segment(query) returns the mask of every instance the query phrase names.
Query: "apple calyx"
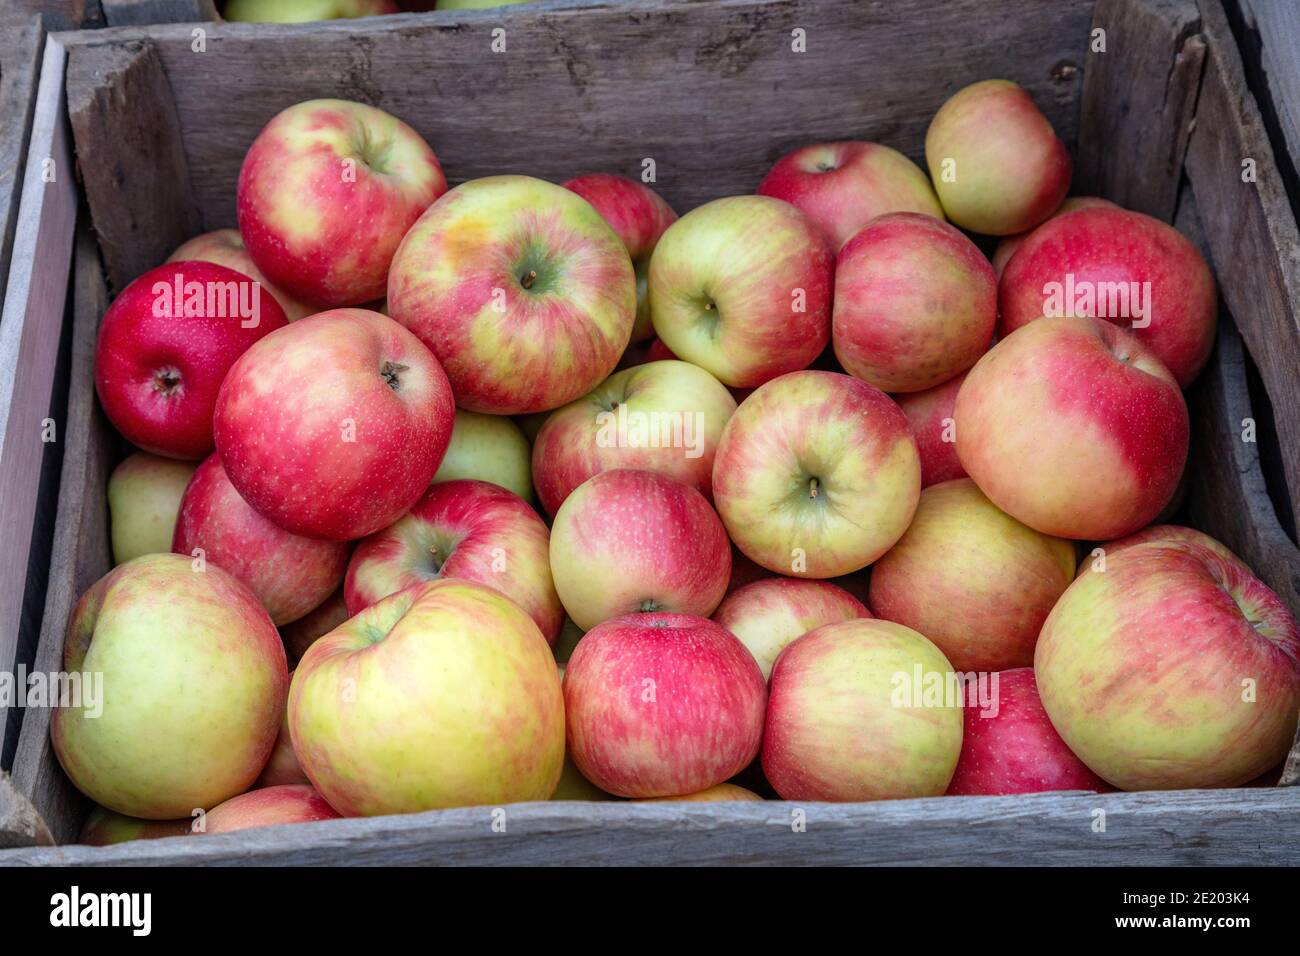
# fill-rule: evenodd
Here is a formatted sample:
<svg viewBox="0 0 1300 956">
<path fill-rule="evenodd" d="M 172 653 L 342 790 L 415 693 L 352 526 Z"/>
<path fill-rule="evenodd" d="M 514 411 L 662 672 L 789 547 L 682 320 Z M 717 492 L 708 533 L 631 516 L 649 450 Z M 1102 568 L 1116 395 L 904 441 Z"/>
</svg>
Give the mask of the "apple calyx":
<svg viewBox="0 0 1300 956">
<path fill-rule="evenodd" d="M 654 598 L 647 598 L 641 602 L 638 608 L 638 613 L 655 613 L 664 609 Z"/>
<path fill-rule="evenodd" d="M 812 500 L 818 498 L 819 488 L 819 479 L 815 476 L 810 478 L 809 485 L 809 499 Z"/>
<path fill-rule="evenodd" d="M 182 379 L 179 369 L 169 366 L 155 370 L 152 379 L 153 387 L 156 392 L 169 397 L 177 394 L 181 391 Z"/>
<path fill-rule="evenodd" d="M 409 366 L 402 364 L 389 361 L 385 361 L 381 367 L 380 372 L 386 383 L 393 391 L 399 391 L 402 384 L 401 374 L 409 370 Z"/>
</svg>

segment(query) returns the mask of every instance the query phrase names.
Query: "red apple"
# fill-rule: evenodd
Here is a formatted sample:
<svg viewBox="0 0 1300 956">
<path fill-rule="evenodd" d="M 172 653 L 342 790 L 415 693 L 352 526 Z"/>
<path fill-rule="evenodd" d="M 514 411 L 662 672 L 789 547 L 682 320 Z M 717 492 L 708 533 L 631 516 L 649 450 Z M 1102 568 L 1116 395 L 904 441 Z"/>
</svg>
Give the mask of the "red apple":
<svg viewBox="0 0 1300 956">
<path fill-rule="evenodd" d="M 187 261 L 201 261 L 215 263 L 235 270 L 259 282 L 266 291 L 270 292 L 291 322 L 317 311 L 315 307 L 301 301 L 269 282 L 254 263 L 237 229 L 227 228 L 204 233 L 187 240 L 172 253 L 166 262 Z"/>
<path fill-rule="evenodd" d="M 338 99 L 320 99 L 298 103 L 277 114 L 258 135 L 245 156 L 238 179 L 237 202 L 240 233 L 254 262 L 273 283 L 298 298 L 323 308 L 362 305 L 384 297 L 391 259 L 409 227 L 448 187 L 435 153 L 415 131 L 394 116 L 372 106 Z"/>
<path fill-rule="evenodd" d="M 563 623 L 564 614 L 552 580 L 549 564 L 549 530 L 535 511 L 517 495 L 489 482 L 464 479 L 434 484 L 407 514 L 390 526 L 364 539 L 358 546 L 347 569 L 345 593 L 349 615 L 353 615 L 404 588 L 441 578 L 471 580 L 498 590 L 529 614 L 549 643 L 554 643 Z"/>
<path fill-rule="evenodd" d="M 436 472 L 449 441 L 454 421 L 454 404 L 448 380 L 436 358 L 410 332 L 381 314 L 359 309 L 339 309 L 300 320 L 261 341 L 232 367 L 221 389 L 215 416 L 216 441 L 225 470 L 240 495 L 262 515 L 295 534 L 341 541 L 360 538 L 392 523 L 422 496 Z"/>
<path fill-rule="evenodd" d="M 961 232 L 941 220 L 919 213 L 896 213 L 877 218 L 845 244 L 837 257 L 832 332 L 835 355 L 846 372 L 888 392 L 917 392 L 940 385 L 969 368 L 990 346 L 997 315 L 997 280 L 985 256 Z"/>
<path fill-rule="evenodd" d="M 943 219 L 943 211 L 926 174 L 904 155 L 886 146 L 871 142 L 847 141 L 806 146 L 783 156 L 770 170 L 757 189 L 758 194 L 784 200 L 802 210 L 822 231 L 833 249 L 837 250 L 854 235 L 876 217 L 895 212 L 915 212 Z"/>
<path fill-rule="evenodd" d="M 603 790 L 620 796 L 642 798 L 693 794 L 719 784 L 743 770 L 759 751 L 766 694 L 762 675 L 752 656 L 732 634 L 713 622 L 687 614 L 657 613 L 631 614 L 605 621 L 584 636 L 567 664 L 563 684 L 569 749 L 578 771 Z"/>
<path fill-rule="evenodd" d="M 1214 279 L 1198 249 L 1174 228 L 1151 217 L 1114 207 L 1092 207 L 1057 216 L 1028 236 L 1005 269 L 999 286 L 1000 336 L 1004 336 L 1042 316 L 1086 316 L 1100 318 L 1131 330 L 1171 372 L 1184 389 L 1192 382 L 1208 360 L 1213 345 L 1217 319 L 1217 300 Z"/>
<path fill-rule="evenodd" d="M 1000 279 L 1007 263 L 1032 232 L 1031 231 L 1004 237 L 999 242 L 991 259 L 991 263 L 996 274 Z M 1047 221 L 1071 211 L 1100 206 L 1119 208 L 1116 204 L 1102 198 L 1086 196 L 1082 197 L 1067 197 Z"/>
<path fill-rule="evenodd" d="M 1245 573 L 1253 574 L 1245 563 L 1230 549 L 1217 540 L 1202 532 L 1188 527 L 1166 524 L 1150 525 L 1131 536 L 1097 545 L 1103 551 L 1107 565 L 1115 556 L 1136 545 L 1151 542 L 1167 544 L 1193 543 L 1214 551 L 1224 560 L 1237 565 Z M 1078 572 L 1080 576 L 1094 569 L 1100 571 L 1105 569 L 1096 561 L 1102 556 L 1088 555 L 1079 565 Z"/>
<path fill-rule="evenodd" d="M 909 427 L 916 441 L 921 467 L 921 479 L 922 489 L 938 483 L 967 476 L 956 451 L 955 405 L 960 388 L 966 377 L 965 372 L 940 385 L 923 391 L 893 396 L 907 419 Z"/>
<path fill-rule="evenodd" d="M 213 448 L 213 414 L 219 389 L 231 365 L 253 344 L 288 322 L 272 295 L 247 276 L 226 267 L 206 262 L 171 262 L 146 272 L 127 286 L 105 313 L 99 328 L 94 359 L 95 387 L 104 411 L 114 426 L 131 442 L 143 449 L 170 458 L 201 459 Z"/>
<path fill-rule="evenodd" d="M 258 789 L 233 797 L 206 813 L 205 833 L 210 835 L 275 825 L 301 823 L 340 818 L 340 814 L 332 808 L 311 785 L 282 785 Z"/>
</svg>

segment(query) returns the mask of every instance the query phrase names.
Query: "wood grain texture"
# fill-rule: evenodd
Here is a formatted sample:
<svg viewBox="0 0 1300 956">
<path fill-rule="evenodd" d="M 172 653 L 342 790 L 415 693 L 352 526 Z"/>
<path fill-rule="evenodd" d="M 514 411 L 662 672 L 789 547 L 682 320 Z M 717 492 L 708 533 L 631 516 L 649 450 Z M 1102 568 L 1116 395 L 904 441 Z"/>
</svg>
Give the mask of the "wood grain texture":
<svg viewBox="0 0 1300 956">
<path fill-rule="evenodd" d="M 1086 68 L 1080 124 L 1080 144 L 1072 193 L 1079 195 L 1099 195 L 1132 209 L 1170 222 L 1174 214 L 1187 142 L 1192 129 L 1205 52 L 1196 0 L 1098 0 L 1092 26 L 1104 31 L 1105 52 L 1090 47 Z"/>
<path fill-rule="evenodd" d="M 4 0 L 11 10 L 29 14 L 40 14 L 48 30 L 64 30 L 103 27 L 105 23 L 100 0 Z"/>
<path fill-rule="evenodd" d="M 7 775 L 0 773 L 0 848 L 54 845 L 54 840 L 30 802 L 15 789 Z"/>
<path fill-rule="evenodd" d="M 532 803 L 504 807 L 505 832 L 494 832 L 492 808 L 473 808 L 361 820 L 357 819 L 274 827 L 218 836 L 188 836 L 107 847 L 26 848 L 0 851 L 0 865 L 489 865 L 966 865 L 1283 865 L 1300 863 L 1300 789 L 1270 789 L 1119 794 L 1048 794 L 1013 798 L 951 797 L 858 804 L 797 804 L 782 802 L 719 804 Z M 798 810 L 805 816 L 803 833 L 794 827 Z"/>
<path fill-rule="evenodd" d="M 1255 85 L 1255 95 L 1263 109 L 1267 103 L 1266 123 L 1276 122 L 1275 152 L 1279 161 L 1287 166 L 1288 182 L 1293 208 L 1300 207 L 1300 174 L 1295 166 L 1300 160 L 1300 5 L 1290 0 L 1229 0 L 1226 9 L 1240 25 L 1240 40 L 1248 76 Z"/>
<path fill-rule="evenodd" d="M 0 16 L 0 131 L 4 131 L 0 138 L 0 307 L 2 307 L 12 251 L 37 89 L 38 70 L 43 49 L 45 32 L 38 16 L 2 12 Z"/>
<path fill-rule="evenodd" d="M 131 26 L 166 23 L 188 23 L 218 20 L 215 0 L 101 0 L 104 17 L 109 27 Z"/>
</svg>

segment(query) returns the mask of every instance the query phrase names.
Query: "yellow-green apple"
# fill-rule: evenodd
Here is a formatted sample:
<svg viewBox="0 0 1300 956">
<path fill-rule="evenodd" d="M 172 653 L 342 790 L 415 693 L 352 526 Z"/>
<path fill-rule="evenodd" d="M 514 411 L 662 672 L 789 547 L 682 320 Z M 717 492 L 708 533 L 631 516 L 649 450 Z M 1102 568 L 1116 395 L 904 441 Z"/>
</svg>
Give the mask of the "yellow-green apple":
<svg viewBox="0 0 1300 956">
<path fill-rule="evenodd" d="M 872 566 L 868 603 L 878 617 L 907 626 L 929 637 L 958 671 L 999 671 L 1032 664 L 1037 635 L 1049 612 L 1075 576 L 1076 554 L 1073 542 L 1039 533 L 996 508 L 968 477 L 934 485 L 922 491 L 914 519 L 900 540 Z"/>
<path fill-rule="evenodd" d="M 724 431 L 714 463 L 713 482 L 715 504 L 735 544 L 753 561 L 774 572 L 800 577 L 829 578 L 857 571 L 874 561 L 895 543 L 910 523 L 920 493 L 920 464 L 915 442 L 900 408 L 881 391 L 849 375 L 819 371 L 789 373 L 760 387 L 742 403 Z"/>
<path fill-rule="evenodd" d="M 943 384 L 970 367 L 990 346 L 997 317 L 997 280 L 987 259 L 960 231 L 940 219 L 917 213 L 893 213 L 877 218 L 850 239 L 839 252 L 836 265 L 832 333 L 835 356 L 845 371 L 887 392 L 917 392 Z"/>
<path fill-rule="evenodd" d="M 567 752 L 566 743 L 566 754 L 560 781 L 551 797 L 553 801 L 571 800 L 576 801 L 601 801 L 614 799 L 612 795 L 602 790 L 582 775 Z M 566 664 L 560 663 L 558 668 L 562 683 Z"/>
<path fill-rule="evenodd" d="M 957 454 L 970 477 L 996 506 L 1033 529 L 1058 537 L 1099 540 L 1126 536 L 1155 520 L 1176 491 L 1187 455 L 1189 436 L 1188 411 L 1176 379 L 1138 338 L 1114 325 L 1093 319 L 1060 317 L 1031 322 L 1000 341 L 970 370 L 957 397 Z"/>
<path fill-rule="evenodd" d="M 285 313 L 287 320 L 291 322 L 317 311 L 314 307 L 295 298 L 284 290 L 277 288 L 265 278 L 250 256 L 238 231 L 232 228 L 224 228 L 198 235 L 186 241 L 169 256 L 167 262 L 186 261 L 199 261 L 210 262 L 230 268 L 255 280 L 274 297 Z"/>
<path fill-rule="evenodd" d="M 445 579 L 399 592 L 371 606 L 310 647 L 299 664 L 289 696 L 289 719 L 295 753 L 315 787 L 335 809 L 347 816 L 418 812 L 441 808 L 549 799 L 559 780 L 565 753 L 564 705 L 558 670 L 545 639 L 527 614 L 497 590 L 470 581 Z"/>
<path fill-rule="evenodd" d="M 943 219 L 943 210 L 926 174 L 902 153 L 876 142 L 842 141 L 806 146 L 783 156 L 766 175 L 757 189 L 758 194 L 787 201 L 803 211 L 821 230 L 834 250 L 840 249 L 843 244 L 876 217 L 895 212 L 913 212 Z"/>
<path fill-rule="evenodd" d="M 123 815 L 96 805 L 89 814 L 76 842 L 83 845 L 106 846 L 141 839 L 155 839 L 176 836 L 184 836 L 190 833 L 191 822 L 189 818 L 174 820 L 144 820 Z"/>
<path fill-rule="evenodd" d="M 1035 656 L 1035 671 L 1044 709 L 1068 746 L 1096 774 L 1122 790 L 1161 790 L 1241 786 L 1284 759 L 1295 735 L 1300 703 L 1300 629 L 1282 601 L 1239 561 L 1188 537 L 1168 537 L 1130 546 L 1099 570 L 1084 573 L 1069 587 L 1045 622 Z"/>
<path fill-rule="evenodd" d="M 245 22 L 299 23 L 339 19 L 355 18 L 400 12 L 398 5 L 392 0 L 227 0 L 222 10 L 222 17 L 228 21 Z"/>
<path fill-rule="evenodd" d="M 462 184 L 434 204 L 407 233 L 392 262 L 387 296 L 392 317 L 413 331 L 443 361 L 460 407 L 473 411 L 509 415 L 551 410 L 580 397 L 609 376 L 628 342 L 636 312 L 636 284 L 630 256 L 616 232 L 586 200 L 567 189 L 532 177 L 512 175 L 483 178 Z"/>
<path fill-rule="evenodd" d="M 277 626 L 295 621 L 320 605 L 339 587 L 347 570 L 350 546 L 343 542 L 303 537 L 284 530 L 254 510 L 235 490 L 217 454 L 210 455 L 197 469 L 187 487 L 180 506 L 170 550 L 191 557 L 201 557 L 235 576 L 253 592 Z"/>
<path fill-rule="evenodd" d="M 458 409 L 448 448 L 433 479 L 434 483 L 459 479 L 474 479 L 491 482 L 507 489 L 527 501 L 532 501 L 533 491 L 529 442 L 518 425 L 509 417 L 485 414 Z"/>
<path fill-rule="evenodd" d="M 966 373 L 962 373 L 947 382 L 926 390 L 893 396 L 906 418 L 916 442 L 921 465 L 921 483 L 923 489 L 937 483 L 967 476 L 956 453 L 955 403 Z"/>
<path fill-rule="evenodd" d="M 829 342 L 834 254 L 817 227 L 797 207 L 767 196 L 738 196 L 714 200 L 687 213 L 664 232 L 650 262 L 649 298 L 654 331 L 666 347 L 683 360 L 701 366 L 729 387 L 754 387 L 784 373 L 807 367 Z"/>
<path fill-rule="evenodd" d="M 349 614 L 354 615 L 399 590 L 438 579 L 458 579 L 474 581 L 499 591 L 527 612 L 548 642 L 555 643 L 565 616 L 552 580 L 549 562 L 549 531 L 536 511 L 514 493 L 488 482 L 464 479 L 436 484 L 396 523 L 360 541 L 346 570 L 345 597 Z"/>
<path fill-rule="evenodd" d="M 662 234 L 678 218 L 670 205 L 650 187 L 636 180 L 608 174 L 586 174 L 567 181 L 562 185 L 586 199 L 611 226 L 623 242 L 632 260 L 636 279 L 637 311 L 630 341 L 634 343 L 645 341 L 654 335 L 648 303 L 648 269 L 651 256 Z"/>
<path fill-rule="evenodd" d="M 784 648 L 802 635 L 823 625 L 872 615 L 866 606 L 841 587 L 825 581 L 797 579 L 777 576 L 755 581 L 730 592 L 713 615 L 713 620 L 723 626 L 740 640 L 755 658 L 765 679 L 769 678 L 774 660 Z"/>
<path fill-rule="evenodd" d="M 347 612 L 343 588 L 339 588 L 319 606 L 303 617 L 280 628 L 280 634 L 290 660 L 296 663 L 311 644 L 346 621 L 350 616 Z"/>
<path fill-rule="evenodd" d="M 134 452 L 118 464 L 109 478 L 106 495 L 110 514 L 111 543 L 114 563 L 120 564 L 142 555 L 169 552 L 180 503 L 186 487 L 195 470 L 194 463 L 161 457 L 142 452 Z"/>
<path fill-rule="evenodd" d="M 454 401 L 447 377 L 434 355 L 410 332 L 382 314 L 359 309 L 338 309 L 302 319 L 259 342 L 232 367 L 221 388 L 213 424 L 221 460 L 233 486 L 254 509 L 284 529 L 299 535 L 343 541 L 361 538 L 393 523 L 424 495 L 442 459 L 454 425 Z"/>
<path fill-rule="evenodd" d="M 1040 224 L 1058 208 L 1068 192 L 1072 170 L 1070 154 L 1028 93 L 1012 81 L 993 79 L 970 84 L 949 98 L 934 115 L 926 133 L 925 152 L 930 175 L 946 215 L 956 225 L 977 233 L 1001 236 L 1023 232 Z"/>
<path fill-rule="evenodd" d="M 632 613 L 663 611 L 705 616 L 713 613 L 725 593 L 730 574 L 730 545 L 721 521 L 700 492 L 665 475 L 644 470 L 615 469 L 598 473 L 578 487 L 559 508 L 552 523 L 550 561 L 555 586 L 566 612 L 581 629 L 589 630 L 604 620 Z"/>
<path fill-rule="evenodd" d="M 692 486 L 711 499 L 711 477 L 714 458 L 722 430 L 737 407 L 727 388 L 706 371 L 690 363 L 668 360 L 639 365 L 614 374 L 588 395 L 553 412 L 537 435 L 532 452 L 532 472 L 540 500 L 552 516 L 570 493 L 592 475 L 615 468 L 631 468 L 660 472 Z"/>
<path fill-rule="evenodd" d="M 205 262 L 174 262 L 149 270 L 128 285 L 107 310 L 99 327 L 94 356 L 95 387 L 103 410 L 114 426 L 135 446 L 165 457 L 193 460 L 204 458 L 213 446 L 213 413 L 219 389 L 228 370 L 250 346 L 288 323 L 283 311 L 270 294 L 249 277 L 221 265 Z"/>
<path fill-rule="evenodd" d="M 1005 268 L 1006 264 L 1033 231 L 1026 232 L 1004 237 L 998 243 L 990 260 L 996 275 L 1000 278 Z M 1114 203 L 1099 197 L 1082 196 L 1084 197 L 1067 197 L 1048 220 L 1075 210 L 1100 206 L 1118 208 Z"/>
<path fill-rule="evenodd" d="M 286 705 L 282 713 L 280 727 L 271 755 L 254 785 L 255 789 L 295 784 L 307 784 L 309 781 L 302 769 L 293 750 L 291 733 L 289 728 L 286 697 Z M 289 677 L 291 687 L 294 674 L 291 670 Z"/>
<path fill-rule="evenodd" d="M 996 674 L 994 698 L 986 708 L 968 701 L 964 710 L 964 732 L 961 754 L 947 791 L 948 795 L 1005 795 L 1062 791 L 1108 792 L 1114 789 L 1090 770 L 1068 747 L 1052 725 L 1040 700 L 1032 667 L 1010 669 Z"/>
<path fill-rule="evenodd" d="M 1057 216 L 1028 236 L 1005 268 L 999 286 L 999 333 L 1002 337 L 1043 316 L 1090 316 L 1130 329 L 1173 374 L 1185 389 L 1207 363 L 1214 341 L 1217 318 L 1217 296 L 1214 280 L 1203 257 L 1191 242 L 1171 226 L 1152 217 L 1111 206 L 1091 207 Z"/>
<path fill-rule="evenodd" d="M 734 784 L 725 782 L 695 793 L 676 796 L 644 798 L 636 802 L 744 802 L 763 801 L 762 797 L 747 788 Z"/>
<path fill-rule="evenodd" d="M 564 677 L 564 699 L 570 754 L 581 773 L 603 790 L 619 796 L 643 798 L 692 794 L 724 782 L 745 768 L 759 752 L 767 690 L 760 670 L 746 648 L 719 624 L 693 615 L 653 612 L 612 618 L 585 634 L 568 663 Z"/>
<path fill-rule="evenodd" d="M 340 814 L 309 784 L 288 784 L 258 789 L 233 797 L 206 813 L 203 833 L 211 835 L 267 826 L 310 822 L 340 818 Z"/>
<path fill-rule="evenodd" d="M 246 789 L 255 781 L 272 750 L 289 682 L 284 650 L 269 616 L 246 586 L 212 564 L 197 572 L 189 559 L 173 554 L 153 554 L 122 564 L 100 579 L 81 597 L 70 616 L 62 662 L 65 671 L 83 675 L 81 698 L 55 710 L 51 726 L 52 747 L 69 778 L 80 791 L 108 809 L 144 819 L 167 820 L 188 817 L 194 809 L 208 809 Z M 93 677 L 103 694 L 87 694 L 84 687 Z"/>
<path fill-rule="evenodd" d="M 951 665 L 935 645 L 911 629 L 885 620 L 861 618 L 820 627 L 791 643 L 777 659 L 771 676 L 762 754 L 763 772 L 782 799 L 844 802 L 943 795 L 957 763 L 962 743 L 963 723 L 961 699 L 954 699 Z"/>
<path fill-rule="evenodd" d="M 255 264 L 275 286 L 323 309 L 362 305 L 384 297 L 390 264 L 402 238 L 427 207 L 448 190 L 437 156 L 419 134 L 399 119 L 373 106 L 339 99 L 315 99 L 292 105 L 275 116 L 260 132 L 245 155 L 239 174 L 236 199 L 240 234 Z"/>
</svg>

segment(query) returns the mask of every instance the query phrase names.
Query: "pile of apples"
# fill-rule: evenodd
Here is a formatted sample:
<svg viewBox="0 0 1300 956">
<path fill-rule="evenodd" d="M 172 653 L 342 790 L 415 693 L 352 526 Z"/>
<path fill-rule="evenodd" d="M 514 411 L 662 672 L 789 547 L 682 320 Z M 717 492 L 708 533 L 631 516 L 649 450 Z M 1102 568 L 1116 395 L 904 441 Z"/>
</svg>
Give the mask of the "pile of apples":
<svg viewBox="0 0 1300 956">
<path fill-rule="evenodd" d="M 90 842 L 306 820 L 561 798 L 852 801 L 962 794 L 1230 787 L 1260 779 L 1286 756 L 1300 709 L 1300 633 L 1288 608 L 1225 546 L 1194 530 L 1161 523 L 1177 506 L 1189 446 L 1186 388 L 1208 360 L 1215 335 L 1216 288 L 1200 253 L 1170 226 L 1096 198 L 1068 198 L 1071 158 L 1025 90 L 998 79 L 961 89 L 935 114 L 925 142 L 930 175 L 885 145 L 853 141 L 810 146 L 781 158 L 753 195 L 721 197 L 679 217 L 646 183 L 595 173 L 559 185 L 516 174 L 471 180 L 449 191 L 434 150 L 400 120 L 373 107 L 336 100 L 305 101 L 275 116 L 248 149 L 237 185 L 238 228 L 196 237 L 122 291 L 101 322 L 95 386 L 107 417 L 136 448 L 108 486 L 116 567 L 81 597 L 67 631 L 65 667 L 104 675 L 102 714 L 67 706 L 55 713 L 52 744 L 72 782 L 99 805 L 82 837 Z M 1003 237 L 991 262 L 967 234 Z"/>
</svg>

